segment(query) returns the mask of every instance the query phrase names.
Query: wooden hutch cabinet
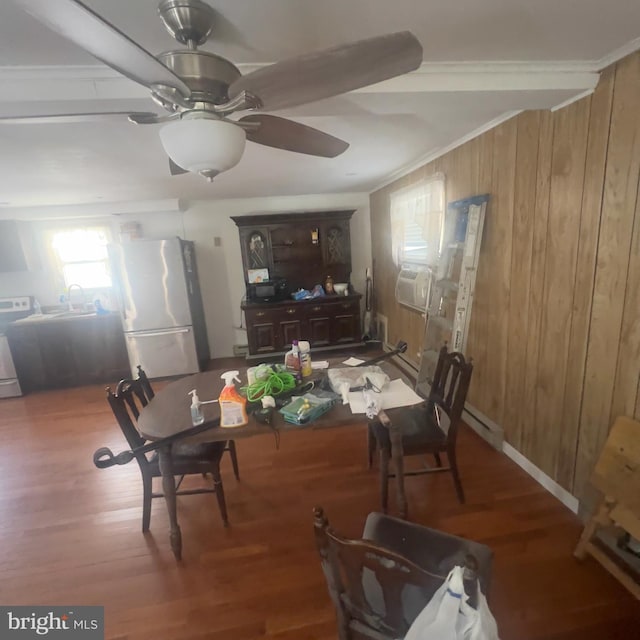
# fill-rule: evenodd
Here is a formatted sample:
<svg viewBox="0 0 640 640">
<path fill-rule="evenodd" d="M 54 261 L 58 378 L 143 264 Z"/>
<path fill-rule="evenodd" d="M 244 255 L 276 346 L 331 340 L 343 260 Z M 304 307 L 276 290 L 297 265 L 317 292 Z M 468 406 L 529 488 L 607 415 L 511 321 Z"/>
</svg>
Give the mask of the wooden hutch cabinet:
<svg viewBox="0 0 640 640">
<path fill-rule="evenodd" d="M 253 215 L 232 218 L 239 229 L 245 283 L 248 282 L 248 271 L 252 269 L 268 269 L 269 279 L 285 279 L 290 292 L 303 288 L 310 290 L 317 284 L 323 285 L 328 275 L 336 282 L 349 282 L 351 271 L 350 219 L 354 210 L 321 212 Z M 314 349 L 329 349 L 347 345 L 361 344 L 360 305 L 361 295 L 350 287 L 347 295 L 333 295 L 296 302 L 290 297 L 276 301 L 244 300 L 242 306 L 246 320 L 250 356 L 287 351 L 293 339 L 308 340 Z"/>
</svg>

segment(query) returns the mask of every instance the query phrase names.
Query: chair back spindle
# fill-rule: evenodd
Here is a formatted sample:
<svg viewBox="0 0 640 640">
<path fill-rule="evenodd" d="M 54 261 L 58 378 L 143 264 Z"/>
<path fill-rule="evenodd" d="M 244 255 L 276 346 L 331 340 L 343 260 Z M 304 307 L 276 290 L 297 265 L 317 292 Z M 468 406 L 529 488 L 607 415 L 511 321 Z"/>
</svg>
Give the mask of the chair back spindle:
<svg viewBox="0 0 640 640">
<path fill-rule="evenodd" d="M 115 395 L 107 386 L 107 399 L 117 421 L 131 448 L 135 449 L 144 445 L 146 441 L 139 433 L 135 425 L 140 413 L 140 409 L 148 404 L 149 399 L 144 390 L 140 381 L 125 379 L 118 382 Z M 143 464 L 148 460 L 143 454 L 139 458 L 139 462 Z"/>
<path fill-rule="evenodd" d="M 444 411 L 449 420 L 449 428 L 447 432 L 447 439 L 452 445 L 455 441 L 458 427 L 461 420 L 473 370 L 473 365 L 471 361 L 467 362 L 462 354 L 458 352 L 448 352 L 446 343 L 440 351 L 430 395 L 427 400 L 428 412 Z"/>
</svg>

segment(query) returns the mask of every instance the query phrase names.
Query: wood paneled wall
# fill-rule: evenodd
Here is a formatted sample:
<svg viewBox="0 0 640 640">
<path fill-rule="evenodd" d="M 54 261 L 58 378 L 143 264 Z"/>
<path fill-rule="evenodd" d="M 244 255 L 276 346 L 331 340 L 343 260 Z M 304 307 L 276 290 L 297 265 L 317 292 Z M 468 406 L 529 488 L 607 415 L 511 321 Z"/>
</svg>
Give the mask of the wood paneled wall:
<svg viewBox="0 0 640 640">
<path fill-rule="evenodd" d="M 640 417 L 640 198 L 638 194 L 640 164 L 640 51 L 604 71 L 594 94 L 553 113 L 546 111 L 525 112 L 372 194 L 371 208 L 375 309 L 388 317 L 389 342 L 405 339 L 409 344 L 408 355 L 415 361 L 422 345 L 424 321 L 420 314 L 398 305 L 393 297 L 397 269 L 392 261 L 389 220 L 389 194 L 439 170 L 446 174 L 448 201 L 483 193 L 490 193 L 467 350 L 476 363 L 468 402 L 504 428 L 506 440 L 566 489 L 580 497 L 614 418 L 620 414 Z"/>
</svg>

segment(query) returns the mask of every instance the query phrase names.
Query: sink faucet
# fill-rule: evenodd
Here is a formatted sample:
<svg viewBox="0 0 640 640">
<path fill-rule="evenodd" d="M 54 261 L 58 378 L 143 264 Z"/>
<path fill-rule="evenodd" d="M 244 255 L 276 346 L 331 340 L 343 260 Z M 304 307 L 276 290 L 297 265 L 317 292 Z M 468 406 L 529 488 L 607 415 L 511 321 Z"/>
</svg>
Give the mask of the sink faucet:
<svg viewBox="0 0 640 640">
<path fill-rule="evenodd" d="M 81 297 L 81 310 L 83 310 L 85 299 L 84 291 L 82 287 L 78 284 L 73 283 L 69 285 L 67 291 L 68 302 L 69 312 L 74 310 L 71 297 L 71 291 L 73 287 L 79 289 Z"/>
</svg>

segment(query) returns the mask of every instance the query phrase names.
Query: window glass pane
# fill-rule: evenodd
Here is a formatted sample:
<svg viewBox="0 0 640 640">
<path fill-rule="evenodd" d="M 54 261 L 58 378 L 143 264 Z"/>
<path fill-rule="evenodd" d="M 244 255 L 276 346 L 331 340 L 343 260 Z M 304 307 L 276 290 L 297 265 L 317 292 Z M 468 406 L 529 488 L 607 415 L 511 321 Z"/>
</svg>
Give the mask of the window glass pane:
<svg viewBox="0 0 640 640">
<path fill-rule="evenodd" d="M 404 234 L 403 257 L 404 261 L 415 263 L 426 263 L 427 259 L 427 242 L 423 237 L 423 228 L 413 221 L 405 221 Z"/>
<path fill-rule="evenodd" d="M 442 242 L 442 226 L 444 214 L 444 176 L 437 174 L 431 178 L 416 185 L 391 194 L 390 201 L 390 213 L 392 248 L 392 253 L 395 264 L 400 267 L 404 262 L 410 265 L 432 265 L 437 262 Z"/>
<path fill-rule="evenodd" d="M 65 283 L 67 287 L 71 284 L 77 284 L 86 289 L 112 287 L 111 279 L 106 260 L 101 262 L 70 263 L 63 266 L 63 272 Z"/>
<path fill-rule="evenodd" d="M 76 262 L 107 259 L 107 251 L 106 247 L 108 240 L 105 230 L 99 229 L 75 229 L 71 230 L 58 232 L 54 234 L 52 245 L 62 262 Z"/>
</svg>

